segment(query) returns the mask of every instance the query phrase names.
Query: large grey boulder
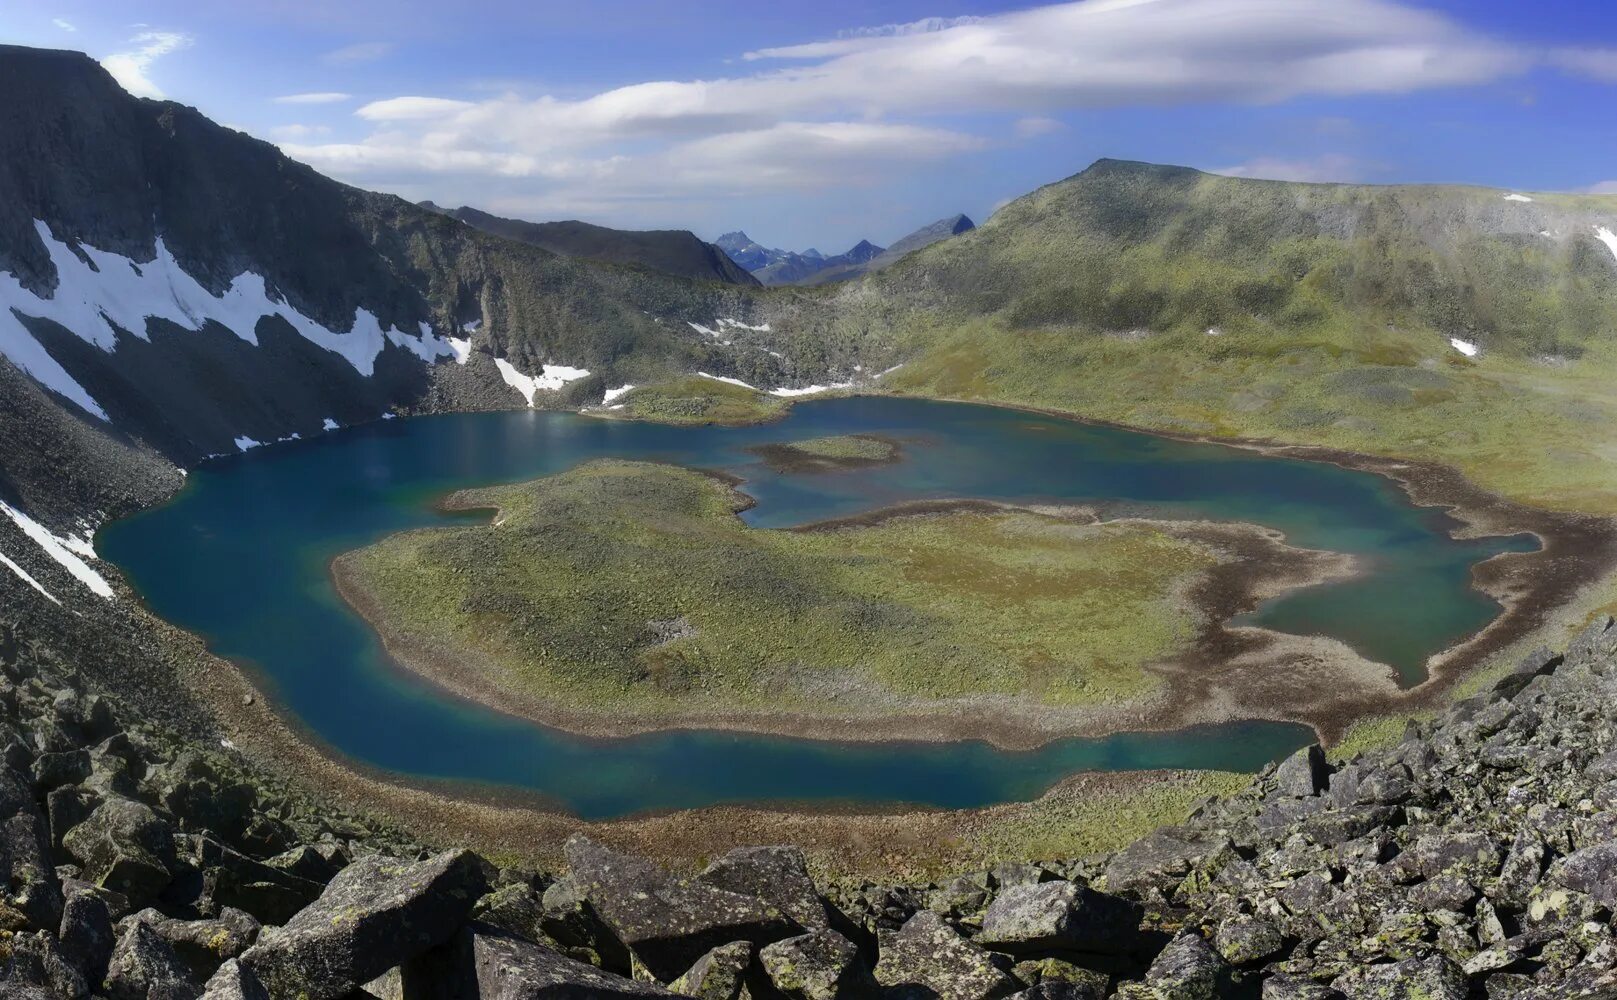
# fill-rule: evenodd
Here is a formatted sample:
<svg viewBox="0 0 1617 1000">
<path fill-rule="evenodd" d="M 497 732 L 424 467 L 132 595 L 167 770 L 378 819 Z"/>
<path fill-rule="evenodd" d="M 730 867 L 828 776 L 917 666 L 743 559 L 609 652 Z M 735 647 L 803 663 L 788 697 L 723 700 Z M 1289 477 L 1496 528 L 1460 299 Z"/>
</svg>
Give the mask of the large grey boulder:
<svg viewBox="0 0 1617 1000">
<path fill-rule="evenodd" d="M 1137 904 L 1072 882 L 1059 881 L 1015 886 L 1002 891 L 989 906 L 982 920 L 982 931 L 976 939 L 983 946 L 1015 953 L 1046 951 L 1075 951 L 1112 954 L 1131 952 L 1140 944 L 1141 909 Z"/>
<path fill-rule="evenodd" d="M 254 943 L 261 929 L 259 922 L 248 913 L 226 906 L 215 919 L 183 920 L 168 917 L 153 909 L 144 910 L 125 919 L 121 926 L 136 922 L 145 923 L 170 945 L 200 981 L 207 981 L 226 960 L 239 957 Z"/>
<path fill-rule="evenodd" d="M 84 975 L 89 982 L 99 984 L 105 977 L 108 964 L 117 940 L 110 912 L 104 899 L 92 892 L 78 890 L 67 897 L 58 931 L 58 937 L 64 954 Z"/>
<path fill-rule="evenodd" d="M 1159 1000 L 1213 1000 L 1220 995 L 1222 980 L 1226 972 L 1226 966 L 1218 954 L 1199 934 L 1188 932 L 1178 936 L 1164 948 L 1147 970 L 1145 981 Z"/>
<path fill-rule="evenodd" d="M 1275 794 L 1298 798 L 1315 796 L 1325 789 L 1330 775 L 1329 765 L 1322 749 L 1317 743 L 1296 752 L 1280 763 L 1274 774 Z"/>
<path fill-rule="evenodd" d="M 1113 893 L 1134 893 L 1165 882 L 1177 882 L 1195 866 L 1226 849 L 1229 843 L 1228 838 L 1183 828 L 1164 828 L 1141 837 L 1114 855 L 1107 865 L 1104 874 L 1106 891 Z"/>
<path fill-rule="evenodd" d="M 713 862 L 697 877 L 699 881 L 727 891 L 758 898 L 774 905 L 807 931 L 830 927 L 830 914 L 807 870 L 806 861 L 801 851 L 795 847 L 767 846 L 734 849 Z"/>
<path fill-rule="evenodd" d="M 965 939 L 933 912 L 922 909 L 897 930 L 881 930 L 878 934 L 879 961 L 873 973 L 877 982 L 889 989 L 886 996 L 894 1000 L 995 1000 L 1018 991 L 1021 984 L 997 967 L 988 953 Z"/>
<path fill-rule="evenodd" d="M 1611 841 L 1578 850 L 1555 863 L 1549 874 L 1552 881 L 1571 889 L 1585 893 L 1609 909 L 1617 910 L 1617 841 Z"/>
<path fill-rule="evenodd" d="M 169 945 L 145 923 L 135 922 L 120 938 L 109 963 L 105 981 L 106 994 L 113 1000 L 194 1000 L 203 992 L 190 970 Z"/>
<path fill-rule="evenodd" d="M 467 851 L 449 851 L 421 862 L 407 862 L 375 856 L 364 858 L 343 869 L 319 898 L 282 927 L 265 929 L 257 943 L 240 957 L 241 964 L 253 972 L 273 995 L 312 1000 L 341 998 L 384 972 L 450 940 L 487 887 L 481 859 Z"/>
<path fill-rule="evenodd" d="M 14 936 L 10 942 L 10 959 L 5 975 L 9 982 L 31 985 L 48 989 L 54 996 L 71 1000 L 87 996 L 90 991 L 90 982 L 85 974 L 64 955 L 56 938 L 44 932 Z"/>
<path fill-rule="evenodd" d="M 237 960 L 231 959 L 223 964 L 205 985 L 201 1000 L 271 1000 L 269 992 L 251 971 L 241 966 Z"/>
<path fill-rule="evenodd" d="M 686 973 L 669 985 L 674 993 L 700 1000 L 754 1000 L 749 984 L 754 976 L 754 948 L 749 942 L 740 941 L 716 947 L 699 959 Z"/>
<path fill-rule="evenodd" d="M 130 799 L 112 798 L 104 801 L 82 822 L 70 829 L 63 837 L 63 848 L 83 866 L 85 878 L 127 896 L 138 905 L 152 900 L 170 881 L 175 859 L 172 827 L 144 804 Z"/>
<path fill-rule="evenodd" d="M 1444 956 L 1437 955 L 1422 959 L 1409 959 L 1395 963 L 1357 967 L 1335 980 L 1332 985 L 1352 1000 L 1467 1000 L 1469 988 L 1464 970 Z"/>
<path fill-rule="evenodd" d="M 857 1000 L 878 995 L 879 987 L 854 944 L 837 932 L 827 929 L 820 929 L 810 933 L 776 942 L 760 950 L 759 959 L 774 988 L 791 1000 Z"/>
<path fill-rule="evenodd" d="M 735 941 L 746 941 L 759 946 L 802 932 L 802 928 L 779 908 L 757 898 L 714 887 L 702 881 L 679 881 L 649 862 L 615 852 L 578 834 L 569 839 L 565 849 L 575 889 L 646 969 L 662 983 L 680 976 L 712 948 Z"/>
<path fill-rule="evenodd" d="M 679 996 L 657 985 L 630 980 L 579 962 L 541 945 L 525 941 L 483 925 L 469 924 L 458 933 L 451 948 L 449 980 L 438 982 L 436 996 L 475 997 L 479 1000 L 612 1000 L 616 998 L 671 998 Z"/>
</svg>

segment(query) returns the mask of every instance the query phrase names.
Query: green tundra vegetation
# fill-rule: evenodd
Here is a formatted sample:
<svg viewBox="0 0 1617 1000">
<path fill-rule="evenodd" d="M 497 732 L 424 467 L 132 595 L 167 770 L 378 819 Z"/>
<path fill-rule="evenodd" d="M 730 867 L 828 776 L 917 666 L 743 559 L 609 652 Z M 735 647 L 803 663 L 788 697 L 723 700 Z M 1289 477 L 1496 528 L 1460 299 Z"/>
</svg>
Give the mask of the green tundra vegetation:
<svg viewBox="0 0 1617 1000">
<path fill-rule="evenodd" d="M 749 314 L 771 332 L 734 331 L 737 369 L 773 350 L 792 371 L 862 362 L 865 372 L 904 366 L 869 385 L 875 390 L 1033 406 L 1154 430 L 1319 445 L 1451 464 L 1483 487 L 1543 508 L 1617 514 L 1617 392 L 1617 236 L 1617 196 L 1535 194 L 1511 201 L 1499 190 L 1450 186 L 1315 185 L 1221 177 L 1182 168 L 1102 161 L 1084 172 L 1015 200 L 977 229 L 934 245 L 860 281 L 827 288 L 757 291 Z M 1471 357 L 1451 344 L 1456 339 L 1477 350 Z"/>
<path fill-rule="evenodd" d="M 829 436 L 788 443 L 778 446 L 809 457 L 840 461 L 886 462 L 891 460 L 897 453 L 897 446 L 891 441 L 871 435 L 850 434 Z"/>
<path fill-rule="evenodd" d="M 750 388 L 698 375 L 663 382 L 633 390 L 623 397 L 624 410 L 616 412 L 629 417 L 675 424 L 736 424 L 757 422 L 778 417 L 787 409 L 784 400 Z"/>
<path fill-rule="evenodd" d="M 453 507 L 499 509 L 493 523 L 426 529 L 398 534 L 343 558 L 343 571 L 383 630 L 411 647 L 441 649 L 457 663 L 484 662 L 501 688 L 560 708 L 617 718 L 678 719 L 681 713 L 920 714 L 949 700 L 990 694 L 1054 707 L 1113 704 L 1150 695 L 1159 682 L 1145 667 L 1172 655 L 1192 640 L 1201 618 L 1185 601 L 1186 587 L 1223 558 L 1207 547 L 1138 523 L 1092 524 L 1014 509 L 972 508 L 812 530 L 764 530 L 747 527 L 736 515 L 747 500 L 727 485 L 698 472 L 653 464 L 601 460 L 537 482 L 457 493 Z"/>
</svg>

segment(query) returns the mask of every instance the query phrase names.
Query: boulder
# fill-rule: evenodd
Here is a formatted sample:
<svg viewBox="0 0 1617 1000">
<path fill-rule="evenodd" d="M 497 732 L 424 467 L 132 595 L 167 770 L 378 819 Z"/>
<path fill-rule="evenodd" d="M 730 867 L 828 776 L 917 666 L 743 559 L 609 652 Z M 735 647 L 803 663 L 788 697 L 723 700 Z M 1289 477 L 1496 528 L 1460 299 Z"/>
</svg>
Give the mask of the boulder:
<svg viewBox="0 0 1617 1000">
<path fill-rule="evenodd" d="M 878 995 L 879 987 L 854 944 L 834 930 L 822 929 L 773 943 L 760 950 L 759 959 L 774 988 L 791 1000 L 857 1000 Z"/>
<path fill-rule="evenodd" d="M 1270 921 L 1250 915 L 1237 915 L 1226 920 L 1219 926 L 1214 938 L 1214 947 L 1225 961 L 1233 965 L 1242 965 L 1263 960 L 1279 953 L 1284 948 L 1284 939 L 1279 929 Z"/>
<path fill-rule="evenodd" d="M 1199 934 L 1188 932 L 1181 934 L 1168 944 L 1147 969 L 1145 981 L 1159 1000 L 1213 1000 L 1221 994 L 1221 983 L 1227 970 L 1221 958 Z"/>
<path fill-rule="evenodd" d="M 996 1000 L 1019 991 L 1020 984 L 995 965 L 989 953 L 964 939 L 940 917 L 928 910 L 918 912 L 897 930 L 878 931 L 879 961 L 874 971 L 876 981 L 887 988 L 889 998 L 932 998 L 936 1000 Z"/>
<path fill-rule="evenodd" d="M 59 924 L 63 903 L 59 880 L 51 860 L 48 827 L 38 807 L 30 803 L 0 823 L 0 871 L 8 875 L 0 890 L 4 905 L 26 916 L 29 925 L 37 929 L 55 929 Z"/>
<path fill-rule="evenodd" d="M 69 830 L 63 838 L 63 848 L 84 866 L 85 877 L 101 885 L 124 894 L 138 905 L 154 899 L 169 883 L 175 860 L 172 827 L 144 804 L 130 799 L 111 798 L 104 801 L 81 823 Z"/>
<path fill-rule="evenodd" d="M 467 851 L 450 851 L 419 862 L 405 862 L 373 855 L 346 867 L 316 900 L 281 927 L 266 929 L 239 960 L 275 995 L 320 1000 L 336 1000 L 382 974 L 451 939 L 486 888 L 482 859 Z"/>
<path fill-rule="evenodd" d="M 1296 798 L 1316 796 L 1325 789 L 1330 775 L 1329 765 L 1322 748 L 1316 743 L 1297 751 L 1280 763 L 1274 774 L 1275 794 Z"/>
<path fill-rule="evenodd" d="M 64 954 L 84 975 L 89 982 L 98 984 L 105 978 L 107 967 L 117 940 L 110 912 L 105 900 L 92 892 L 78 891 L 69 894 L 64 905 L 58 936 Z"/>
<path fill-rule="evenodd" d="M 87 996 L 90 991 L 88 976 L 66 957 L 55 937 L 45 932 L 15 936 L 10 943 L 10 961 L 6 975 L 10 982 L 27 984 L 48 989 L 54 996 L 71 1000 Z"/>
<path fill-rule="evenodd" d="M 242 966 L 237 960 L 231 959 L 223 964 L 207 982 L 200 1000 L 271 1000 L 270 993 L 251 971 Z"/>
<path fill-rule="evenodd" d="M 224 907 L 217 918 L 190 920 L 173 919 L 153 909 L 144 910 L 128 918 L 122 923 L 144 922 L 173 947 L 199 981 L 207 981 L 226 960 L 240 956 L 254 943 L 261 929 L 258 921 L 249 914 L 235 908 Z"/>
<path fill-rule="evenodd" d="M 169 945 L 145 923 L 135 922 L 119 939 L 109 963 L 104 987 L 111 1000 L 194 1000 L 203 992 L 190 970 Z"/>
<path fill-rule="evenodd" d="M 1608 909 L 1617 910 L 1617 840 L 1581 849 L 1558 861 L 1551 868 L 1550 879 L 1556 883 L 1586 894 Z"/>
<path fill-rule="evenodd" d="M 760 899 L 776 907 L 806 930 L 830 928 L 830 913 L 809 874 L 803 854 L 796 847 L 738 847 L 716 860 L 697 876 L 699 881 L 723 890 Z"/>
<path fill-rule="evenodd" d="M 1070 882 L 1059 881 L 1014 886 L 999 893 L 984 915 L 978 942 L 986 947 L 1017 953 L 1048 951 L 1073 951 L 1113 954 L 1127 953 L 1139 947 L 1141 910 L 1138 904 Z"/>
<path fill-rule="evenodd" d="M 1165 828 L 1146 835 L 1132 843 L 1112 857 L 1104 870 L 1105 887 L 1108 892 L 1132 894 L 1164 882 L 1176 882 L 1205 859 L 1223 851 L 1229 843 L 1228 838 L 1177 828 Z"/>
<path fill-rule="evenodd" d="M 1444 956 L 1437 955 L 1426 958 L 1413 958 L 1395 963 L 1355 967 L 1332 983 L 1351 1000 L 1465 1000 L 1469 994 L 1467 979 L 1462 968 Z"/>
<path fill-rule="evenodd" d="M 754 949 L 749 942 L 739 941 L 716 947 L 700 958 L 687 972 L 669 986 L 674 993 L 703 1000 L 753 1000 L 749 985 L 754 973 L 753 967 Z"/>
<path fill-rule="evenodd" d="M 567 957 L 541 945 L 516 938 L 484 925 L 469 924 L 455 937 L 450 956 L 451 980 L 439 983 L 437 996 L 474 997 L 483 1000 L 608 1000 L 615 998 L 669 998 L 679 996 L 661 987 L 620 977 Z"/>
<path fill-rule="evenodd" d="M 659 981 L 667 982 L 682 974 L 713 947 L 743 940 L 759 946 L 803 932 L 800 926 L 777 907 L 755 897 L 724 890 L 700 881 L 679 881 L 647 861 L 620 854 L 579 835 L 571 837 L 565 847 L 575 888 L 629 951 Z"/>
</svg>

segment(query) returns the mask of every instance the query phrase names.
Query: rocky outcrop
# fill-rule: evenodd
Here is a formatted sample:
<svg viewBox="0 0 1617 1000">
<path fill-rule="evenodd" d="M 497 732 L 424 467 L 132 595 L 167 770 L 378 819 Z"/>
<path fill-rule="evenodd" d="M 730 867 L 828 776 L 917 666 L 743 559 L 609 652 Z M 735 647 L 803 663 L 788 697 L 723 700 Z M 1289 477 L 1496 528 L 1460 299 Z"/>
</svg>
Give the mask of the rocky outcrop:
<svg viewBox="0 0 1617 1000">
<path fill-rule="evenodd" d="M 687 878 L 580 836 L 566 845 L 570 871 L 554 876 L 499 868 L 464 850 L 429 851 L 332 813 L 294 810 L 227 754 L 167 740 L 11 644 L 0 649 L 0 798 L 9 878 L 0 887 L 1 996 L 244 1000 L 389 996 L 440 998 L 702 997 L 723 1000 L 998 1000 L 1204 1000 L 1232 995 L 1323 1000 L 1617 996 L 1617 733 L 1607 720 L 1617 689 L 1617 625 L 1602 618 L 1561 656 L 1536 654 L 1484 693 L 1409 729 L 1397 745 L 1335 763 L 1313 748 L 1269 768 L 1238 794 L 1204 803 L 1190 819 L 1107 856 L 1008 863 L 927 886 L 817 886 L 800 851 L 783 846 L 733 850 Z"/>
</svg>

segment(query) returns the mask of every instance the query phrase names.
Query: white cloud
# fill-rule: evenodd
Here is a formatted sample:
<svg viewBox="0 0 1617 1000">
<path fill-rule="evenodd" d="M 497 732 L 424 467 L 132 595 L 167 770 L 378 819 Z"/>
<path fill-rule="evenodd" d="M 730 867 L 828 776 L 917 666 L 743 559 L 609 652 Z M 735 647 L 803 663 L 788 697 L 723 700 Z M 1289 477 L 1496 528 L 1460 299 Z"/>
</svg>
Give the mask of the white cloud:
<svg viewBox="0 0 1617 1000">
<path fill-rule="evenodd" d="M 1357 181 L 1362 179 L 1364 171 L 1363 164 L 1353 158 L 1339 154 L 1329 154 L 1309 159 L 1291 159 L 1267 157 L 1256 158 L 1241 164 L 1215 169 L 1210 172 L 1226 176 L 1316 183 Z"/>
<path fill-rule="evenodd" d="M 315 138 L 331 133 L 330 126 L 321 125 L 293 124 L 272 127 L 268 132 L 272 137 L 283 142 L 296 142 Z"/>
<path fill-rule="evenodd" d="M 52 18 L 52 24 L 60 30 L 71 33 L 78 30 L 75 24 L 63 18 Z"/>
<path fill-rule="evenodd" d="M 1018 138 L 1029 139 L 1062 131 L 1067 127 L 1056 119 L 1045 116 L 1030 116 L 1018 119 L 1014 124 L 1014 132 Z"/>
<path fill-rule="evenodd" d="M 1591 185 L 1586 189 L 1588 193 L 1597 194 L 1617 194 L 1617 180 L 1608 180 Z"/>
<path fill-rule="evenodd" d="M 340 92 L 311 92 L 279 96 L 272 99 L 272 103 L 300 105 L 340 103 L 350 100 L 352 95 Z"/>
<path fill-rule="evenodd" d="M 1617 83 L 1617 48 L 1562 48 L 1550 52 L 1547 58 L 1551 64 L 1569 73 L 1608 83 Z"/>
<path fill-rule="evenodd" d="M 155 61 L 166 55 L 189 46 L 192 42 L 191 36 L 179 32 L 157 31 L 144 31 L 131 38 L 128 42 L 136 47 L 131 50 L 110 55 L 102 60 L 102 65 L 126 91 L 137 96 L 158 99 L 165 97 L 162 91 L 146 74 Z"/>
<path fill-rule="evenodd" d="M 322 58 L 327 64 L 338 65 L 361 63 L 374 61 L 383 57 L 393 50 L 393 46 L 391 42 L 372 41 L 352 44 L 326 53 Z"/>
<path fill-rule="evenodd" d="M 1444 15 L 1389 0 L 1081 0 L 988 17 L 935 19 L 845 33 L 841 37 L 752 53 L 748 71 L 725 79 L 641 82 L 581 98 L 504 93 L 473 101 L 431 95 L 401 96 L 365 104 L 355 113 L 375 130 L 357 143 L 288 145 L 288 153 L 338 175 L 363 176 L 395 189 L 421 185 L 428 175 L 458 175 L 467 194 L 478 177 L 544 178 L 596 199 L 606 187 L 624 198 L 673 197 L 681 184 L 708 190 L 723 181 L 729 190 L 820 184 L 839 169 L 859 177 L 885 166 L 950 157 L 983 147 L 983 140 L 937 126 L 934 116 L 1005 114 L 1021 140 L 1049 132 L 1060 110 L 1222 102 L 1271 103 L 1299 97 L 1400 93 L 1484 82 L 1525 70 L 1536 57 L 1477 34 Z M 1311 176 L 1341 172 L 1346 164 L 1281 165 Z"/>
</svg>

